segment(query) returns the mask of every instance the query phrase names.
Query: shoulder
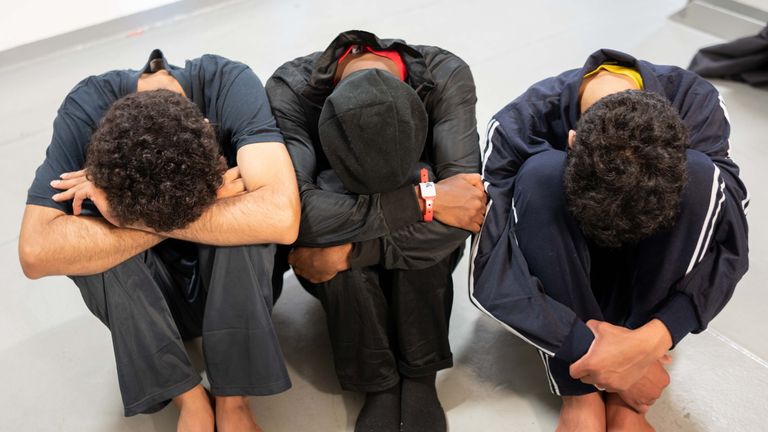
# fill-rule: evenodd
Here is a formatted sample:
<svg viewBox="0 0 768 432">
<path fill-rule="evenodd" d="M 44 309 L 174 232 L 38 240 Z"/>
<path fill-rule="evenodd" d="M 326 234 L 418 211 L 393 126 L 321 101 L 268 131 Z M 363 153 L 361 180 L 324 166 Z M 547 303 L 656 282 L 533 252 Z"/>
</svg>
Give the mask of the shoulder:
<svg viewBox="0 0 768 432">
<path fill-rule="evenodd" d="M 411 47 L 420 53 L 423 57 L 427 67 L 431 74 L 433 79 L 437 82 L 444 81 L 448 79 L 458 71 L 463 70 L 469 73 L 469 67 L 467 63 L 457 55 L 445 49 L 439 47 L 423 45 L 411 45 Z"/>
<path fill-rule="evenodd" d="M 117 70 L 98 75 L 89 76 L 80 81 L 67 95 L 59 108 L 59 114 L 68 114 L 88 123 L 95 127 L 109 107 L 117 100 L 123 96 L 136 90 L 130 88 L 132 78 L 137 72 L 125 70 Z"/>
<path fill-rule="evenodd" d="M 241 62 L 213 54 L 206 54 L 198 58 L 186 61 L 185 69 L 193 81 L 199 82 L 207 87 L 209 85 L 220 88 L 224 88 L 228 87 L 228 83 L 235 81 L 243 72 L 251 70 L 249 66 Z"/>
<path fill-rule="evenodd" d="M 564 94 L 569 91 L 569 86 L 580 80 L 580 69 L 572 69 L 555 76 L 549 77 L 535 83 L 529 87 L 521 94 L 506 105 L 492 117 L 504 127 L 512 128 L 523 118 L 540 118 L 558 116 L 565 110 L 564 104 L 566 104 Z"/>
<path fill-rule="evenodd" d="M 666 95 L 674 105 L 689 105 L 693 99 L 699 100 L 703 97 L 717 97 L 719 93 L 715 87 L 709 82 L 694 72 L 672 65 L 658 65 L 643 61 L 644 65 L 653 72 L 664 90 Z"/>
<path fill-rule="evenodd" d="M 308 83 L 313 71 L 315 63 L 323 52 L 316 52 L 309 55 L 296 58 L 285 63 L 279 67 L 272 75 L 267 82 L 266 86 L 268 90 L 279 83 L 283 83 L 292 89 L 295 93 L 300 93 Z"/>
</svg>

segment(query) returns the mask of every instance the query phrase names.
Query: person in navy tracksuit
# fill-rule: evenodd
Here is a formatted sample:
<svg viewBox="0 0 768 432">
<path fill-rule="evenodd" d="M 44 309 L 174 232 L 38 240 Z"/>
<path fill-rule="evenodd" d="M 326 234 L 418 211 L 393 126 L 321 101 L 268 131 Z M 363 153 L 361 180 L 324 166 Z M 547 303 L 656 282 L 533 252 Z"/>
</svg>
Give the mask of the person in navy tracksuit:
<svg viewBox="0 0 768 432">
<path fill-rule="evenodd" d="M 730 157 L 730 127 L 725 106 L 714 87 L 693 73 L 673 66 L 657 66 L 605 48 L 591 55 L 582 69 L 571 70 L 537 83 L 495 115 L 489 125 L 482 169 L 490 204 L 485 223 L 473 246 L 469 295 L 476 306 L 539 350 L 548 375 L 551 390 L 564 398 L 558 430 L 628 428 L 632 430 L 653 430 L 643 416 L 670 381 L 664 366 L 670 360 L 667 354 L 687 333 L 700 333 L 729 300 L 737 283 L 748 269 L 747 220 L 748 192 L 739 178 L 739 168 Z"/>
</svg>

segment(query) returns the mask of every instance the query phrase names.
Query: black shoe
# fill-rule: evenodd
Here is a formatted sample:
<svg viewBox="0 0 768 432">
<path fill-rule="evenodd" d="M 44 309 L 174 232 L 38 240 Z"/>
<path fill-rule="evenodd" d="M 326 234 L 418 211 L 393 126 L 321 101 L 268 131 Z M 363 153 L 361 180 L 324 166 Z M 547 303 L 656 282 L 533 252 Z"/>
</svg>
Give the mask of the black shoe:
<svg viewBox="0 0 768 432">
<path fill-rule="evenodd" d="M 402 382 L 401 399 L 401 410 L 402 432 L 447 432 L 447 422 L 445 414 L 437 395 L 435 384 L 436 373 L 425 377 L 411 378 L 404 378 Z"/>
<path fill-rule="evenodd" d="M 366 399 L 357 419 L 354 432 L 400 432 L 400 385 L 399 383 L 389 389 L 379 392 L 366 393 Z"/>
</svg>

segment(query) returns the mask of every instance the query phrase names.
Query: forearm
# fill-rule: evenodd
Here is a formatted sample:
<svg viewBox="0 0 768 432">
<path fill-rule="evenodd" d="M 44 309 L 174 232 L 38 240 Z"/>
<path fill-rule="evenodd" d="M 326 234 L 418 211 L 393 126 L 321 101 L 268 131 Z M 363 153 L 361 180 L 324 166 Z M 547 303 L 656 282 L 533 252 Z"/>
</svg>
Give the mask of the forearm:
<svg viewBox="0 0 768 432">
<path fill-rule="evenodd" d="M 468 231 L 452 227 L 436 222 L 430 223 L 415 223 L 402 228 L 388 235 L 372 240 L 355 243 L 353 252 L 350 258 L 351 267 L 357 268 L 375 265 L 381 265 L 389 269 L 397 269 L 414 270 L 426 268 L 436 264 L 444 259 L 455 250 L 463 245 L 469 235 Z"/>
<path fill-rule="evenodd" d="M 291 244 L 296 238 L 299 215 L 297 200 L 269 185 L 241 195 L 218 200 L 202 214 L 200 218 L 186 227 L 165 234 L 170 237 L 197 243 L 219 246 L 228 246 L 272 243 Z"/>
<path fill-rule="evenodd" d="M 35 279 L 46 276 L 57 275 L 87 275 L 101 273 L 123 262 L 162 241 L 164 237 L 154 234 L 132 229 L 115 227 L 101 218 L 62 215 L 41 226 L 39 233 L 33 233 L 23 228 L 19 243 L 19 251 L 22 267 L 26 276 Z"/>
<path fill-rule="evenodd" d="M 416 198 L 409 186 L 391 192 L 368 195 L 351 195 L 323 190 L 312 184 L 304 184 L 302 194 L 302 221 L 298 244 L 311 247 L 324 247 L 351 242 L 357 242 L 375 239 L 407 225 L 421 220 L 421 214 L 418 209 Z"/>
</svg>

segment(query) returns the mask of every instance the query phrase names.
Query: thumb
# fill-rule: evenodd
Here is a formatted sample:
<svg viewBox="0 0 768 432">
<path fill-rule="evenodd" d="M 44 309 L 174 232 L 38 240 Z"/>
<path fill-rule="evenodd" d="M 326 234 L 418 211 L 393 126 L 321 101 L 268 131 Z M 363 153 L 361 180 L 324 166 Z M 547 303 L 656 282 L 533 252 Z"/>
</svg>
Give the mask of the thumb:
<svg viewBox="0 0 768 432">
<path fill-rule="evenodd" d="M 586 375 L 585 370 L 584 363 L 585 365 L 584 356 L 582 358 L 573 363 L 569 368 L 569 372 L 572 378 L 576 379 L 580 379 Z"/>
</svg>

